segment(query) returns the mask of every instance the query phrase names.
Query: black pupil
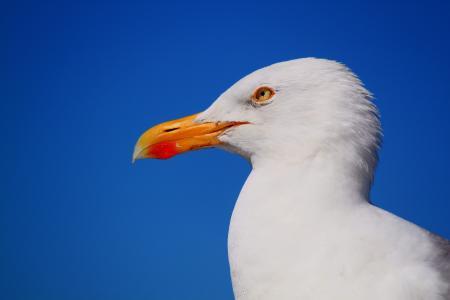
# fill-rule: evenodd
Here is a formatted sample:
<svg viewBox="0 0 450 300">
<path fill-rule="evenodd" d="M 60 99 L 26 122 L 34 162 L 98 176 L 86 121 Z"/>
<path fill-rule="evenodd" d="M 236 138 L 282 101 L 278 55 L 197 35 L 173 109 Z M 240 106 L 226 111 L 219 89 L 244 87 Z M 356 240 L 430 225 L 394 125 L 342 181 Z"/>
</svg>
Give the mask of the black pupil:
<svg viewBox="0 0 450 300">
<path fill-rule="evenodd" d="M 260 96 L 263 96 L 261 97 L 265 96 L 266 91 L 262 90 L 260 93 Z"/>
</svg>

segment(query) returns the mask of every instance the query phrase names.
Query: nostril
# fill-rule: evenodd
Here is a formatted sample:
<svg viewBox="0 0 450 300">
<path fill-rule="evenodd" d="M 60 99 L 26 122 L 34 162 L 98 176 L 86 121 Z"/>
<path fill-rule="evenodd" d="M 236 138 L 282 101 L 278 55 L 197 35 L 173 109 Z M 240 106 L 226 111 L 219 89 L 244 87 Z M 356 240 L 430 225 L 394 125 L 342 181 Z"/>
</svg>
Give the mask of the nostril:
<svg viewBox="0 0 450 300">
<path fill-rule="evenodd" d="M 179 129 L 179 127 L 174 127 L 176 128 L 170 128 L 163 131 L 165 132 L 169 132 Z"/>
</svg>

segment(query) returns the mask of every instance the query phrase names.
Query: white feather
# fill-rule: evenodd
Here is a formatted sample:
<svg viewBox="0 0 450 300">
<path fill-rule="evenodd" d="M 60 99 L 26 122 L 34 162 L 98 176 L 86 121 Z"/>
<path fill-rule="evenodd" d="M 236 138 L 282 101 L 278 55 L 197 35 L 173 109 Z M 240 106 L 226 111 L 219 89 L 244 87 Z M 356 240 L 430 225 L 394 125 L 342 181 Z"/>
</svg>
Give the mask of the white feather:
<svg viewBox="0 0 450 300">
<path fill-rule="evenodd" d="M 239 300 L 327 299 L 442 300 L 449 286 L 440 276 L 431 263 L 437 254 L 427 232 L 408 222 L 370 204 L 368 198 L 376 162 L 381 133 L 377 109 L 371 101 L 371 96 L 354 74 L 341 64 L 328 60 L 309 58 L 279 63 L 259 70 L 241 79 L 217 99 L 198 119 L 213 121 L 248 121 L 252 124 L 233 128 L 220 137 L 227 149 L 237 152 L 251 161 L 253 169 L 240 194 L 232 216 L 229 233 L 229 257 L 235 298 Z M 260 107 L 251 106 L 250 96 L 259 86 L 270 86 L 277 91 L 271 103 Z"/>
</svg>

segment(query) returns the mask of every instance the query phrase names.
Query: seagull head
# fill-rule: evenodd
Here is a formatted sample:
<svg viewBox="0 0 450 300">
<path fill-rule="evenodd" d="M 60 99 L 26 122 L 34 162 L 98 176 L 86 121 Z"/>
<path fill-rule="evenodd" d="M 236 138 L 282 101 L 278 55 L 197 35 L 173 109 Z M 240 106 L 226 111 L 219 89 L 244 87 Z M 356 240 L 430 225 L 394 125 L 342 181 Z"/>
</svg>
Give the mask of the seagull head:
<svg viewBox="0 0 450 300">
<path fill-rule="evenodd" d="M 371 95 L 363 86 L 359 79 L 345 66 L 335 61 L 312 58 L 304 58 L 274 64 L 251 73 L 237 82 L 216 99 L 209 108 L 200 113 L 157 125 L 146 131 L 137 142 L 133 156 L 133 160 L 144 158 L 166 159 L 178 154 L 197 149 L 212 147 L 220 147 L 242 155 L 254 165 L 270 161 L 299 162 L 322 152 L 347 160 L 371 172 L 376 162 L 376 154 L 380 138 L 380 126 L 377 110 L 371 100 Z"/>
</svg>

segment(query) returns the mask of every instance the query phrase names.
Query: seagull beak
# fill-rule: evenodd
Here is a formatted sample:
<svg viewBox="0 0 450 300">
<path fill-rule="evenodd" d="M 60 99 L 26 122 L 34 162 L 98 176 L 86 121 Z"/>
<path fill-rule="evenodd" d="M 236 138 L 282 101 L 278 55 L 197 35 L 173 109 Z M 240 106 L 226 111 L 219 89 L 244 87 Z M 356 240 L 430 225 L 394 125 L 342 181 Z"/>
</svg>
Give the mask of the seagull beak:
<svg viewBox="0 0 450 300">
<path fill-rule="evenodd" d="M 167 159 L 179 154 L 192 150 L 211 147 L 220 144 L 218 137 L 225 131 L 230 128 L 248 123 L 246 122 L 194 122 L 198 114 L 190 116 L 162 123 L 151 128 L 141 135 L 136 144 L 133 155 L 133 162 L 138 159 L 148 158 Z"/>
</svg>

